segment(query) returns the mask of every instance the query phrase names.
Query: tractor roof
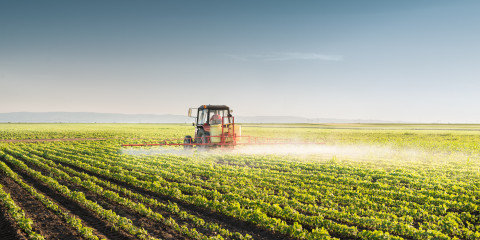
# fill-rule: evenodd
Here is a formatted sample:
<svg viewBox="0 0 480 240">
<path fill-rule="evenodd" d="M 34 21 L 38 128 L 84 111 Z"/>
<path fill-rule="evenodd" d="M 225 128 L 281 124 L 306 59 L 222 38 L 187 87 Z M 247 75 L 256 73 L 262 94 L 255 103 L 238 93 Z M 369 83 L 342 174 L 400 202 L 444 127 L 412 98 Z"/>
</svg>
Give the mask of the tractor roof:
<svg viewBox="0 0 480 240">
<path fill-rule="evenodd" d="M 202 105 L 198 108 L 201 109 L 219 110 L 229 110 L 229 107 L 225 105 Z"/>
</svg>

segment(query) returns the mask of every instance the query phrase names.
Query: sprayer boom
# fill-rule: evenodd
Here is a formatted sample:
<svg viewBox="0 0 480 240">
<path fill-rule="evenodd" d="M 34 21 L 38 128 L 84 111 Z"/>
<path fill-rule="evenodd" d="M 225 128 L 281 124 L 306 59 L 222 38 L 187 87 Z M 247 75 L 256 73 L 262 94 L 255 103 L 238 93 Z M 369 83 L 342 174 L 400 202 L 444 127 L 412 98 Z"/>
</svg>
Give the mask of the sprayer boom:
<svg viewBox="0 0 480 240">
<path fill-rule="evenodd" d="M 222 138 L 222 136 L 209 136 L 207 143 L 195 143 L 197 142 L 189 143 L 183 143 L 184 139 L 168 139 L 162 140 L 155 142 L 148 142 L 140 143 L 124 144 L 121 146 L 125 147 L 148 146 L 191 146 L 191 147 L 195 146 L 199 147 L 203 146 L 214 147 L 231 147 L 239 145 L 279 145 L 310 144 L 325 144 L 322 142 L 296 141 L 288 140 L 290 139 L 275 138 L 257 137 L 245 136 L 237 137 L 235 141 L 227 142 L 222 141 L 218 143 L 212 143 L 211 138 Z"/>
<path fill-rule="evenodd" d="M 181 139 L 167 139 L 156 142 L 123 144 L 122 147 L 147 146 L 182 146 L 186 149 L 193 148 L 194 145 L 198 148 L 217 147 L 222 147 L 232 148 L 237 145 L 256 145 L 279 144 L 322 144 L 324 143 L 308 142 L 304 142 L 292 141 L 288 139 L 242 136 L 241 131 L 241 126 L 235 124 L 235 120 L 231 113 L 233 112 L 227 105 L 202 105 L 196 109 L 196 116 L 192 116 L 194 108 L 190 108 L 188 112 L 188 116 L 194 118 L 195 133 L 194 137 L 188 135 Z"/>
</svg>

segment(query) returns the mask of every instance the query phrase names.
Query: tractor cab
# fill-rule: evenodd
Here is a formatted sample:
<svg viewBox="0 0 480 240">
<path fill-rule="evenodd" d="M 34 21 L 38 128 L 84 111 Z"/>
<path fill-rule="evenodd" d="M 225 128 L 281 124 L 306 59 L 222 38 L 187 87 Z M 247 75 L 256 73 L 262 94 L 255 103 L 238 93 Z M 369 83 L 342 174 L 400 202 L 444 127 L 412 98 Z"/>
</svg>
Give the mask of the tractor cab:
<svg viewBox="0 0 480 240">
<path fill-rule="evenodd" d="M 186 136 L 183 143 L 190 143 L 199 146 L 209 146 L 230 144 L 233 139 L 233 135 L 239 136 L 240 131 L 239 126 L 235 127 L 234 120 L 234 119 L 228 106 L 224 105 L 202 105 L 197 108 L 190 108 L 189 111 L 188 116 L 194 118 L 195 133 L 195 137 Z M 237 134 L 235 134 L 235 128 L 237 129 Z M 196 112 L 196 116 L 192 115 Z"/>
<path fill-rule="evenodd" d="M 198 108 L 197 107 L 197 112 L 195 124 L 197 127 L 197 129 L 202 127 L 211 125 L 222 124 L 222 119 L 223 119 L 229 122 L 226 123 L 231 123 L 231 118 L 232 116 L 229 107 L 224 105 L 203 105 Z"/>
</svg>

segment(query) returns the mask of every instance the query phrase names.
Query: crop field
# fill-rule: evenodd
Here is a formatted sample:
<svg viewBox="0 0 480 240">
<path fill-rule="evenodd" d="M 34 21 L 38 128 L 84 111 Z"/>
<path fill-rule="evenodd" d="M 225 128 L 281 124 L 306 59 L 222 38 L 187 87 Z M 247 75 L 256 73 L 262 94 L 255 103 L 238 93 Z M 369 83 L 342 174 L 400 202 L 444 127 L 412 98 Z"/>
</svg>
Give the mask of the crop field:
<svg viewBox="0 0 480 240">
<path fill-rule="evenodd" d="M 480 125 L 346 124 L 328 124 L 242 125 L 242 135 L 285 138 L 326 143 L 321 145 L 264 146 L 238 147 L 234 150 L 222 151 L 187 151 L 177 147 L 120 147 L 124 143 L 139 143 L 167 138 L 182 138 L 186 135 L 192 135 L 193 127 L 189 125 L 143 124 L 0 124 L 0 239 L 459 239 L 480 239 Z"/>
</svg>

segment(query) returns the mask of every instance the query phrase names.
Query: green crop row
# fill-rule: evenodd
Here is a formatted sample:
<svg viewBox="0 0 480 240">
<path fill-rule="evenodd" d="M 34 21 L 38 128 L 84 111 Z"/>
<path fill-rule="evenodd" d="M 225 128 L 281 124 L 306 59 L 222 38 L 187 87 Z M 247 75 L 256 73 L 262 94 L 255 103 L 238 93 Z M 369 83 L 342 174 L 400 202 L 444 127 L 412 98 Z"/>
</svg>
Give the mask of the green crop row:
<svg viewBox="0 0 480 240">
<path fill-rule="evenodd" d="M 269 218 L 266 214 L 253 209 L 241 208 L 237 208 L 220 202 L 216 200 L 209 200 L 201 195 L 184 195 L 180 189 L 162 187 L 154 182 L 138 180 L 136 177 L 129 175 L 134 173 L 117 168 L 112 168 L 112 172 L 105 164 L 94 161 L 86 161 L 77 160 L 78 156 L 70 156 L 67 158 L 55 155 L 52 152 L 43 154 L 44 157 L 57 161 L 75 165 L 97 174 L 101 175 L 131 184 L 133 186 L 140 187 L 146 190 L 152 191 L 162 195 L 166 195 L 185 202 L 201 207 L 205 207 L 239 219 L 245 221 L 251 222 L 264 228 L 275 232 L 279 232 L 296 238 L 300 238 L 304 237 L 309 239 L 328 238 L 328 233 L 320 228 L 308 231 L 299 225 L 290 225 L 285 222 L 275 218 Z M 104 168 L 100 168 L 94 165 L 100 165 Z M 332 226 L 341 226 L 340 223 Z"/>
<path fill-rule="evenodd" d="M 117 229 L 121 228 L 127 232 L 140 238 L 141 239 L 156 239 L 147 234 L 146 230 L 139 228 L 132 224 L 131 220 L 127 218 L 119 216 L 114 212 L 110 210 L 106 210 L 96 203 L 86 199 L 85 194 L 81 192 L 77 191 L 72 191 L 67 187 L 58 183 L 59 182 L 49 176 L 46 176 L 37 171 L 30 168 L 24 163 L 13 157 L 9 155 L 4 155 L 4 159 L 10 163 L 23 170 L 32 177 L 37 180 L 45 183 L 51 188 L 59 192 L 71 200 L 81 205 L 94 212 L 111 223 L 114 228 Z"/>
<path fill-rule="evenodd" d="M 293 221 L 298 221 L 308 226 L 311 221 L 300 221 L 300 219 L 308 218 L 292 209 L 302 210 L 316 214 L 320 214 L 325 217 L 336 219 L 342 222 L 358 226 L 391 231 L 397 234 L 414 238 L 421 239 L 429 235 L 446 238 L 447 236 L 437 231 L 441 230 L 453 235 L 457 235 L 469 239 L 475 239 L 477 233 L 459 224 L 463 224 L 461 220 L 457 217 L 455 213 L 449 213 L 444 217 L 440 218 L 434 215 L 427 215 L 423 216 L 427 222 L 421 225 L 427 228 L 426 230 L 420 231 L 408 225 L 399 223 L 396 216 L 387 212 L 379 218 L 374 216 L 360 218 L 355 215 L 366 211 L 351 204 L 344 213 L 334 210 L 330 211 L 327 209 L 317 207 L 313 205 L 307 205 L 294 201 L 282 198 L 281 196 L 275 196 L 273 203 L 270 199 L 262 198 L 265 194 L 264 190 L 259 191 L 243 186 L 243 188 L 231 188 L 229 194 L 226 194 L 226 198 L 231 198 L 236 189 L 246 189 L 251 193 L 255 193 L 249 199 L 262 199 L 266 201 L 264 203 L 257 201 L 260 205 L 252 205 L 252 201 L 238 197 L 233 196 L 234 200 L 249 208 L 259 208 L 271 215 Z M 134 177 L 139 177 L 146 181 L 153 180 L 150 176 L 143 174 L 142 172 L 152 171 L 153 166 L 142 168 L 141 161 L 136 162 L 136 166 L 130 165 L 125 160 L 112 162 L 106 155 L 98 166 L 108 167 L 105 163 L 110 161 L 113 170 L 118 171 L 123 171 L 113 163 L 118 162 L 123 167 L 127 166 L 129 170 L 139 170 L 134 173 Z M 183 185 L 183 187 L 173 183 L 159 179 L 158 183 L 163 182 L 167 188 L 172 188 L 172 184 L 181 191 L 186 191 L 191 194 L 199 194 L 204 196 L 208 199 L 212 199 L 211 195 L 208 190 L 200 189 Z M 438 207 L 434 204 L 425 204 L 420 206 L 433 212 L 443 211 L 445 213 L 446 208 L 442 206 Z M 272 203 L 274 207 L 277 201 L 293 208 L 285 207 L 282 209 L 277 206 L 276 208 L 270 208 Z M 384 220 L 386 216 L 391 216 L 391 221 Z M 222 194 L 217 194 L 217 200 L 221 200 Z M 462 218 L 472 218 L 472 216 L 462 215 Z M 348 236 L 354 236 L 356 232 L 350 232 Z M 402 209 L 411 212 L 406 206 Z M 371 213 L 378 214 L 378 212 L 372 211 Z M 151 174 L 155 175 L 156 171 Z M 454 202 L 452 206 L 456 206 Z"/>
<path fill-rule="evenodd" d="M 93 229 L 89 227 L 83 226 L 80 219 L 79 219 L 62 209 L 56 204 L 42 194 L 38 192 L 32 187 L 24 182 L 21 178 L 6 165 L 2 162 L 0 162 L 0 169 L 9 177 L 19 184 L 19 185 L 50 210 L 62 217 L 64 221 L 75 229 L 86 239 L 95 240 L 100 239 L 93 233 Z M 5 157 L 4 153 L 0 152 L 1 157 Z"/>
<path fill-rule="evenodd" d="M 21 208 L 17 206 L 13 200 L 10 195 L 5 192 L 2 185 L 0 185 L 0 204 L 6 209 L 8 214 L 12 217 L 21 230 L 26 233 L 29 239 L 38 240 L 43 240 L 45 239 L 42 235 L 35 232 L 32 227 L 33 221 L 29 218 L 26 217 L 24 212 Z M 0 167 L 5 167 L 4 163 L 0 161 Z"/>
<path fill-rule="evenodd" d="M 144 197 L 139 194 L 135 194 L 125 189 L 104 181 L 101 181 L 94 177 L 86 174 L 80 174 L 70 169 L 69 172 L 78 174 L 87 180 L 83 180 L 77 176 L 73 177 L 58 168 L 66 168 L 54 163 L 53 161 L 32 156 L 23 155 L 21 149 L 17 149 L 13 150 L 7 149 L 7 151 L 22 159 L 38 166 L 53 174 L 54 178 L 58 180 L 66 180 L 72 183 L 85 188 L 116 203 L 123 205 L 140 214 L 147 217 L 164 224 L 174 229 L 179 232 L 195 239 L 223 239 L 219 236 L 215 236 L 211 238 L 207 237 L 193 229 L 188 229 L 187 226 L 181 226 L 172 219 L 166 219 L 160 214 L 151 210 L 151 209 L 141 203 L 134 202 L 126 198 L 118 196 L 118 193 L 104 189 L 96 184 L 99 182 L 109 187 L 114 187 L 122 189 L 125 192 L 134 197 L 135 200 L 142 200 L 149 203 L 152 205 L 160 207 L 173 213 L 177 213 L 187 219 L 193 220 L 194 222 L 198 223 L 198 226 L 204 226 L 213 231 L 218 231 L 222 233 L 222 235 L 229 237 L 233 237 L 237 239 L 248 239 L 249 237 L 245 237 L 238 233 L 232 233 L 225 229 L 223 229 L 217 225 L 207 223 L 203 220 L 187 213 L 179 210 L 177 206 L 173 204 L 166 205 L 160 203 L 154 199 Z"/>
</svg>

